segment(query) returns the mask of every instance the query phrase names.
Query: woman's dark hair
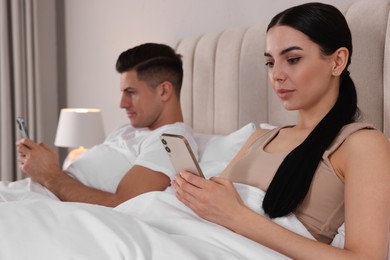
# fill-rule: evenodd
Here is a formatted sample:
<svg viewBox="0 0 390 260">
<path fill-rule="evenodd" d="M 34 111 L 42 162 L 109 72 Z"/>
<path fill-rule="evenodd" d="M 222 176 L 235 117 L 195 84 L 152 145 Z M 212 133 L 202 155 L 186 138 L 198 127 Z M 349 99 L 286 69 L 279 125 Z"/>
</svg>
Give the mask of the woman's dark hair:
<svg viewBox="0 0 390 260">
<path fill-rule="evenodd" d="M 273 18 L 268 26 L 267 31 L 274 26 L 282 25 L 291 27 L 303 33 L 307 36 L 315 43 L 319 45 L 321 50 L 324 55 L 330 55 L 343 46 L 349 50 L 349 56 L 347 65 L 340 77 L 340 87 L 338 99 L 335 104 L 322 120 L 318 124 L 303 142 L 288 154 L 279 167 L 274 177 L 267 190 L 263 203 L 263 210 L 272 218 L 284 216 L 295 210 L 304 199 L 310 187 L 312 180 L 325 151 L 336 137 L 343 126 L 355 121 L 359 114 L 359 110 L 357 106 L 357 98 L 356 89 L 347 69 L 351 61 L 352 49 L 352 42 L 350 30 L 343 14 L 336 8 L 330 5 L 319 3 L 308 3 L 290 8 L 278 14 Z"/>
</svg>

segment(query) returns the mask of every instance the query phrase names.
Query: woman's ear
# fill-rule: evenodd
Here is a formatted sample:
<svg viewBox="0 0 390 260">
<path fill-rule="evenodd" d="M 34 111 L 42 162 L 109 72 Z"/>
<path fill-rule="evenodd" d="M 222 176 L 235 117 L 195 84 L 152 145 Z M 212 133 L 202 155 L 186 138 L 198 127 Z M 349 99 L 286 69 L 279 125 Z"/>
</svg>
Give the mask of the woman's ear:
<svg viewBox="0 0 390 260">
<path fill-rule="evenodd" d="M 349 52 L 347 48 L 343 47 L 342 47 L 335 51 L 334 55 L 333 53 L 334 61 L 334 62 L 332 70 L 332 75 L 335 76 L 340 76 L 342 72 L 343 72 L 347 65 L 349 57 Z"/>
</svg>

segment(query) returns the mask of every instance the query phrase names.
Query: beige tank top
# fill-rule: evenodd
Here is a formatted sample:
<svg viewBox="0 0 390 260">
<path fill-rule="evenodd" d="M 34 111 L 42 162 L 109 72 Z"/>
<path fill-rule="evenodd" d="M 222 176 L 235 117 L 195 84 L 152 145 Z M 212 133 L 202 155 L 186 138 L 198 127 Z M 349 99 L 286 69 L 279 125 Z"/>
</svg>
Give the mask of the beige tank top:
<svg viewBox="0 0 390 260">
<path fill-rule="evenodd" d="M 349 135 L 361 129 L 374 129 L 372 125 L 365 123 L 353 123 L 344 127 L 337 138 L 325 152 L 315 174 L 310 188 L 306 197 L 302 203 L 294 212 L 297 217 L 314 237 L 319 241 L 330 244 L 337 232 L 338 227 L 344 222 L 344 184 L 336 174 L 330 162 L 329 157 L 343 142 Z M 266 191 L 280 164 L 288 153 L 269 153 L 265 152 L 264 147 L 274 139 L 282 128 L 278 128 L 270 131 L 253 142 L 243 157 L 232 166 L 230 170 L 225 176 L 234 182 L 241 183 L 257 187 L 264 191 Z"/>
</svg>

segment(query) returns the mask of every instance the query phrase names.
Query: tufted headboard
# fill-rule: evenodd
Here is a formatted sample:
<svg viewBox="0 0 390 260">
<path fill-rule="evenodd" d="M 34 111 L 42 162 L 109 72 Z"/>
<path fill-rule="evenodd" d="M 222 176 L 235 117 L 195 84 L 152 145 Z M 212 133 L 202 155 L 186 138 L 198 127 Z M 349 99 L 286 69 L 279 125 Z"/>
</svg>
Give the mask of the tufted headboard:
<svg viewBox="0 0 390 260">
<path fill-rule="evenodd" d="M 222 134 L 229 133 L 250 122 L 258 124 L 266 122 L 275 125 L 290 124 L 295 122 L 295 112 L 286 112 L 277 99 L 269 83 L 263 57 L 265 40 L 265 33 L 269 20 L 264 18 L 260 12 L 258 17 L 263 17 L 259 23 L 248 28 L 238 28 L 228 29 L 224 31 L 205 34 L 201 36 L 181 40 L 176 47 L 177 51 L 183 55 L 184 69 L 184 79 L 181 100 L 185 121 L 191 125 L 196 132 Z M 362 112 L 364 120 L 370 122 L 390 136 L 390 22 L 389 18 L 390 0 L 360 0 L 340 9 L 345 15 L 352 31 L 353 47 L 352 63 L 350 67 L 351 76 L 355 83 L 358 93 L 358 104 Z M 267 4 L 264 9 L 258 11 L 267 14 Z M 274 15 L 266 14 L 269 18 Z"/>
</svg>

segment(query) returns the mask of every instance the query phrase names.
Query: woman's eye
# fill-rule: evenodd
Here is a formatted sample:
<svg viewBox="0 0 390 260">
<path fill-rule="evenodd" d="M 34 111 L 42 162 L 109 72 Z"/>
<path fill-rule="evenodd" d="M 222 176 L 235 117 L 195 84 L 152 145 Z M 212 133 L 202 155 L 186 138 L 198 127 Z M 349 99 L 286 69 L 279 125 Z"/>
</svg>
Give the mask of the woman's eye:
<svg viewBox="0 0 390 260">
<path fill-rule="evenodd" d="M 300 57 L 297 57 L 293 58 L 289 58 L 288 61 L 289 64 L 294 64 L 298 63 L 301 58 Z"/>
<path fill-rule="evenodd" d="M 265 66 L 270 67 L 268 68 L 272 68 L 274 64 L 273 62 L 269 61 L 268 60 L 265 64 Z"/>
</svg>

